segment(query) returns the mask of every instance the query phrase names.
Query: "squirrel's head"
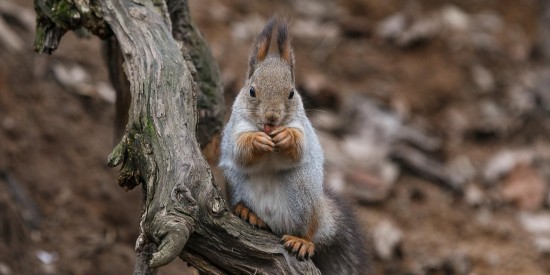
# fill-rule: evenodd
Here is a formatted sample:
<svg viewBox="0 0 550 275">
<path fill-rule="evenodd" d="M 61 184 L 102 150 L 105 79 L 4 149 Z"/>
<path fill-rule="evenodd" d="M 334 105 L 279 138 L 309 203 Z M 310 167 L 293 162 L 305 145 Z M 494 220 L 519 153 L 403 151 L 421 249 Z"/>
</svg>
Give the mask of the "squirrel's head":
<svg viewBox="0 0 550 275">
<path fill-rule="evenodd" d="M 284 20 L 278 20 L 273 17 L 269 21 L 256 39 L 252 48 L 247 76 L 244 86 L 240 93 L 241 100 L 243 100 L 246 107 L 245 112 L 249 118 L 261 128 L 265 126 L 276 126 L 285 125 L 295 115 L 297 107 L 302 104 L 300 97 L 295 89 L 294 78 L 294 55 L 290 43 L 287 24 Z M 274 54 L 268 55 L 271 42 L 271 38 L 275 28 L 277 29 L 277 45 L 278 51 Z"/>
</svg>

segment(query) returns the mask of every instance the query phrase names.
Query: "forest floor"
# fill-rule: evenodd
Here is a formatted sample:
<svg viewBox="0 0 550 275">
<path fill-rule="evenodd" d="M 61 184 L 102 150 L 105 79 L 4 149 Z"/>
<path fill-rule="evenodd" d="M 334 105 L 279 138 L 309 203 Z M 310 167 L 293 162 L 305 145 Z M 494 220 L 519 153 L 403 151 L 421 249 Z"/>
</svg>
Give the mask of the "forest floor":
<svg viewBox="0 0 550 275">
<path fill-rule="evenodd" d="M 326 1 L 288 1 L 197 0 L 190 1 L 194 20 L 211 46 L 222 72 L 228 109 L 245 76 L 249 47 L 254 36 L 274 12 L 289 19 L 296 58 L 297 89 L 303 96 L 310 116 L 319 133 L 327 155 L 327 182 L 354 203 L 372 253 L 375 274 L 550 274 L 550 268 L 550 143 L 549 98 L 543 96 L 539 72 L 543 71 L 537 27 L 540 8 L 537 1 L 364 1 L 354 0 Z M 140 190 L 125 192 L 116 185 L 117 170 L 106 167 L 106 159 L 112 148 L 114 109 L 100 42 L 97 38 L 81 38 L 70 32 L 64 37 L 58 50 L 51 57 L 32 53 L 33 31 L 16 24 L 11 24 L 25 42 L 24 48 L 16 52 L 0 49 L 0 274 L 131 274 L 141 203 Z M 193 274 L 182 261 L 176 260 L 158 274 Z M 32 0 L 15 1 L 32 11 Z M 68 86 L 65 75 L 82 81 Z M 417 157 L 428 161 L 428 165 L 415 165 Z M 444 173 L 436 174 L 429 167 L 441 168 Z"/>
</svg>

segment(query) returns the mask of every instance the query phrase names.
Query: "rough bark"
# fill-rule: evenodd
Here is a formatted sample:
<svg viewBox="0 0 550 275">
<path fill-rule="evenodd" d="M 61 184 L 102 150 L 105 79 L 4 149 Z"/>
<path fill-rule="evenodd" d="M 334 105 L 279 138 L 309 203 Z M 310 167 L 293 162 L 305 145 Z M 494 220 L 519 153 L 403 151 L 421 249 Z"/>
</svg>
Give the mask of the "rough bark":
<svg viewBox="0 0 550 275">
<path fill-rule="evenodd" d="M 131 101 L 126 132 L 109 157 L 109 166 L 121 165 L 119 184 L 129 190 L 142 183 L 144 195 L 144 209 L 140 225 L 141 233 L 136 245 L 140 262 L 146 263 L 150 244 L 158 245 L 158 251 L 153 253 L 149 266 L 158 267 L 179 256 L 203 273 L 288 274 L 304 273 L 309 274 L 319 274 L 318 269 L 309 261 L 299 261 L 285 251 L 278 238 L 268 232 L 255 229 L 229 212 L 218 188 L 214 183 L 209 168 L 200 151 L 196 136 L 198 87 L 195 83 L 193 75 L 198 75 L 194 68 L 192 58 L 185 59 L 181 48 L 194 45 L 179 44 L 173 39 L 167 5 L 162 0 L 103 0 L 98 2 L 81 0 L 36 0 L 37 14 L 37 34 L 35 45 L 37 51 L 51 53 L 57 46 L 63 34 L 68 30 L 84 27 L 103 38 L 112 31 L 119 43 L 124 61 L 124 68 L 130 84 Z M 155 271 L 144 264 L 137 264 L 136 273 L 149 274 Z"/>
<path fill-rule="evenodd" d="M 191 60 L 197 73 L 193 74 L 193 78 L 198 85 L 198 93 L 197 104 L 199 119 L 196 136 L 202 150 L 211 142 L 214 137 L 218 136 L 222 129 L 225 109 L 222 84 L 218 66 L 204 38 L 198 29 L 192 24 L 187 0 L 168 0 L 167 5 L 172 24 L 172 35 L 179 42 L 184 43 L 181 49 L 183 57 Z M 118 141 L 122 136 L 128 121 L 128 113 L 131 100 L 129 83 L 122 69 L 123 58 L 120 53 L 120 49 L 116 39 L 108 39 L 105 47 L 107 64 L 109 65 L 110 78 L 117 91 L 117 99 L 115 107 L 115 117 L 114 140 Z"/>
<path fill-rule="evenodd" d="M 192 22 L 188 4 L 188 0 L 167 0 L 168 9 L 172 24 L 172 34 L 175 39 L 183 43 L 182 54 L 190 59 L 194 66 L 197 72 L 194 77 L 199 89 L 197 104 L 199 119 L 199 123 L 196 135 L 202 149 L 220 132 L 223 125 L 225 107 L 220 74 L 218 66 L 204 38 L 197 27 Z"/>
</svg>

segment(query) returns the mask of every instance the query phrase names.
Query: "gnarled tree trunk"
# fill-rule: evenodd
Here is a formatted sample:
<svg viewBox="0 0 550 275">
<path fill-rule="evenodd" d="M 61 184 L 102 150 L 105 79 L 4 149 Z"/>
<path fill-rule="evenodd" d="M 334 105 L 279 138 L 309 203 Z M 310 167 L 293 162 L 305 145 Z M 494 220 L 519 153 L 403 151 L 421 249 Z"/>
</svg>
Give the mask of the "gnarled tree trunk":
<svg viewBox="0 0 550 275">
<path fill-rule="evenodd" d="M 204 273 L 213 274 L 237 273 L 270 274 L 320 273 L 311 261 L 299 261 L 285 251 L 278 238 L 268 232 L 254 229 L 229 212 L 218 188 L 214 183 L 209 168 L 200 151 L 198 137 L 205 145 L 211 135 L 219 130 L 223 105 L 219 81 L 210 53 L 191 24 L 186 1 L 140 0 L 36 0 L 37 20 L 36 51 L 50 53 L 55 50 L 62 36 L 66 31 L 84 27 L 104 39 L 113 35 L 120 47 L 120 53 L 124 60 L 123 68 L 129 82 L 131 100 L 126 128 L 120 141 L 109 157 L 109 166 L 121 165 L 119 185 L 130 190 L 141 183 L 144 194 L 144 208 L 140 225 L 141 234 L 136 245 L 140 256 L 135 274 L 150 274 L 154 272 L 147 263 L 153 268 L 167 263 L 178 256 Z M 203 110 L 201 117 L 204 131 L 196 135 L 198 109 Z M 197 108 L 197 98 L 207 98 Z"/>
</svg>

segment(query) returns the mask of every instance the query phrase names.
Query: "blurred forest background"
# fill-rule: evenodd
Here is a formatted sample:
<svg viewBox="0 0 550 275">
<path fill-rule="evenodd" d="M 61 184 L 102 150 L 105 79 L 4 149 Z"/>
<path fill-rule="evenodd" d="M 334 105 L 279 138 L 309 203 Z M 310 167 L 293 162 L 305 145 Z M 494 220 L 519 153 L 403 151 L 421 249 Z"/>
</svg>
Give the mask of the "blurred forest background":
<svg viewBox="0 0 550 275">
<path fill-rule="evenodd" d="M 221 69 L 228 109 L 244 80 L 251 41 L 274 12 L 289 19 L 297 63 L 297 87 L 302 94 L 311 119 L 320 136 L 327 156 L 326 183 L 356 204 L 356 210 L 372 248 L 375 274 L 550 274 L 550 40 L 550 5 L 548 1 L 478 0 L 387 0 L 289 1 L 191 0 L 192 16 L 206 38 Z M 63 38 L 60 48 L 50 57 L 33 53 L 34 13 L 31 0 L 0 0 L 0 274 L 131 274 L 135 255 L 133 249 L 138 232 L 141 199 L 139 190 L 126 193 L 116 185 L 117 171 L 105 165 L 113 144 L 114 92 L 110 85 L 99 39 L 70 33 Z M 194 274 L 179 260 L 160 270 L 159 274 Z"/>
</svg>

